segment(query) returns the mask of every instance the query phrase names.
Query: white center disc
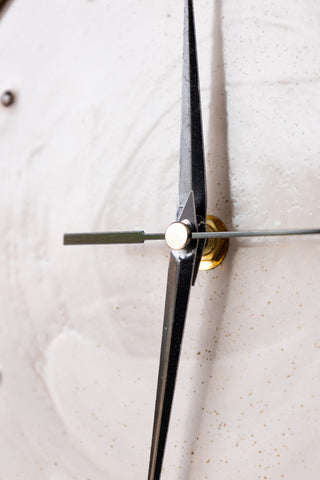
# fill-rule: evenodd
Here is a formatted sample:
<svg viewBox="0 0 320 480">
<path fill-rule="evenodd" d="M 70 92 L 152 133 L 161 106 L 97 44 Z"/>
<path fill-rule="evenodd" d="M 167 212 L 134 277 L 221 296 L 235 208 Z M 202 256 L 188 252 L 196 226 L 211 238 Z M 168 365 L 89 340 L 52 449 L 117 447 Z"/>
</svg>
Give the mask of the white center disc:
<svg viewBox="0 0 320 480">
<path fill-rule="evenodd" d="M 166 242 L 170 249 L 176 250 L 180 250 L 186 247 L 189 242 L 191 235 L 191 233 L 187 225 L 182 222 L 175 222 L 170 224 L 165 233 L 165 238 Z"/>
</svg>

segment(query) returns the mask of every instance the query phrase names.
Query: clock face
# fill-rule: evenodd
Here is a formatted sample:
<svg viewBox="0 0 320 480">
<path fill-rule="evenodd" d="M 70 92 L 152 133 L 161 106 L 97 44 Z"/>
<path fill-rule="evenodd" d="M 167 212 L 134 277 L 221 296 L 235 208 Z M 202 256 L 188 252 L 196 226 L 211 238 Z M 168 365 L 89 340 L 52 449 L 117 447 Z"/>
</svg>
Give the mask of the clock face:
<svg viewBox="0 0 320 480">
<path fill-rule="evenodd" d="M 62 247 L 62 232 L 144 229 L 148 232 L 161 232 L 175 219 L 178 182 L 183 11 L 183 2 L 67 2 L 58 1 L 41 6 L 14 2 L 1 21 L 1 89 L 15 92 L 15 104 L 0 107 L 2 186 L 2 335 L 0 339 L 0 400 L 2 456 L 0 470 L 4 478 L 121 480 L 146 478 L 154 409 L 169 251 L 165 244 Z M 319 326 L 319 237 L 309 237 L 243 239 L 231 240 L 226 260 L 216 270 L 200 273 L 191 294 L 163 468 L 162 479 L 261 478 L 318 479 L 320 331 Z M 318 7 L 304 2 L 295 5 L 248 2 L 243 4 L 196 0 L 195 5 L 208 193 L 208 213 L 219 216 L 230 229 L 319 228 L 319 136 L 318 81 L 320 62 L 318 43 Z"/>
</svg>

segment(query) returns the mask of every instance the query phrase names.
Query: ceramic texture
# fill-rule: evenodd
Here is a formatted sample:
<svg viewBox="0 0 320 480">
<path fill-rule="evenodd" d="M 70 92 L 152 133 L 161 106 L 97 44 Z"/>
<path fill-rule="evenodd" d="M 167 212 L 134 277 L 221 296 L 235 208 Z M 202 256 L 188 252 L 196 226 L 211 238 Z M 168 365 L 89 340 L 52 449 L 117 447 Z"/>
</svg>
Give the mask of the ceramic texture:
<svg viewBox="0 0 320 480">
<path fill-rule="evenodd" d="M 63 232 L 143 229 L 147 232 L 162 232 L 175 218 L 178 182 L 179 135 L 182 57 L 183 2 L 141 0 L 44 2 L 15 0 L 0 20 L 0 88 L 17 93 L 14 105 L 0 108 L 1 224 L 0 451 L 0 479 L 31 478 L 35 480 L 117 480 L 146 478 L 151 437 L 169 252 L 164 242 L 150 242 L 143 245 L 62 247 Z M 320 238 L 231 239 L 228 255 L 218 270 L 200 273 L 191 294 L 162 479 L 315 479 L 319 479 L 320 361 L 319 290 Z M 195 7 L 208 186 L 208 212 L 221 218 L 229 229 L 299 228 L 319 227 L 320 139 L 319 79 L 320 59 L 319 38 L 320 4 L 314 1 L 276 2 L 195 0 Z"/>
</svg>

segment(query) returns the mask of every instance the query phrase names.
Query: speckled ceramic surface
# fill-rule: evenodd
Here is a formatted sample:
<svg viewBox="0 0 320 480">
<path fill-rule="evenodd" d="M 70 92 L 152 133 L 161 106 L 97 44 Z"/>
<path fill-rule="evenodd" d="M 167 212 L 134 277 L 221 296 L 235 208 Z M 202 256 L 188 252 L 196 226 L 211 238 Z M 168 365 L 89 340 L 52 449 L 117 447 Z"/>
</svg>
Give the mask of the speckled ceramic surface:
<svg viewBox="0 0 320 480">
<path fill-rule="evenodd" d="M 183 12 L 183 1 L 148 0 L 43 2 L 14 0 L 0 22 L 0 89 L 15 91 L 16 104 L 0 108 L 1 223 L 0 450 L 0 480 L 142 480 L 147 474 L 163 314 L 168 251 L 165 245 L 157 242 L 128 246 L 62 247 L 63 232 L 143 229 L 148 232 L 163 231 L 174 218 L 177 200 Z M 319 291 L 320 239 L 314 238 L 233 239 L 226 259 L 217 270 L 199 273 L 197 284 L 192 290 L 162 478 L 166 480 L 285 479 L 319 479 L 320 359 Z M 320 5 L 315 1 L 228 1 L 195 0 L 205 148 L 208 175 L 209 213 L 219 216 L 229 228 L 319 227 L 320 142 L 319 43 Z"/>
</svg>

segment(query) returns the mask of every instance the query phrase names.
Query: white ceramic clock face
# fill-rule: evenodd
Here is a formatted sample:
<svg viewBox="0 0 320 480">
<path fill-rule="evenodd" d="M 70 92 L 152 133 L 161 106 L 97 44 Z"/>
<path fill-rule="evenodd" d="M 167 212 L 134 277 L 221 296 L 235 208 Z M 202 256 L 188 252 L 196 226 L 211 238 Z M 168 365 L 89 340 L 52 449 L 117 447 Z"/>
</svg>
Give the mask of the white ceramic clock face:
<svg viewBox="0 0 320 480">
<path fill-rule="evenodd" d="M 167 268 L 169 251 L 163 242 L 129 246 L 62 247 L 62 232 L 144 229 L 148 232 L 163 231 L 175 216 L 178 182 L 183 2 L 153 1 L 27 2 L 15 1 L 0 22 L 0 88 L 16 92 L 15 105 L 0 108 L 1 207 L 2 266 L 1 270 L 0 407 L 0 477 L 60 480 L 146 479 L 155 399 Z M 162 476 L 163 480 L 182 479 L 318 479 L 320 334 L 319 319 L 319 238 L 233 240 L 224 263 L 216 271 L 200 272 L 191 296 Z M 230 229 L 320 227 L 318 199 L 320 171 L 319 152 L 319 5 L 311 2 L 264 2 L 220 2 L 196 0 L 195 5 L 208 184 L 208 212 L 219 216 Z"/>
</svg>

